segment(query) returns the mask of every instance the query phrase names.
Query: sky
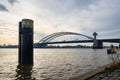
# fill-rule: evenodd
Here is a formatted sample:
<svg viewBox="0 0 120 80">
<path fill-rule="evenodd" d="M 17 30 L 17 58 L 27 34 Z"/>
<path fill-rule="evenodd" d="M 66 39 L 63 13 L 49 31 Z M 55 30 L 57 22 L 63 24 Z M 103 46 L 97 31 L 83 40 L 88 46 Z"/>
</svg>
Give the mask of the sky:
<svg viewBox="0 0 120 80">
<path fill-rule="evenodd" d="M 103 39 L 104 38 L 120 38 L 120 0 L 0 0 L 0 45 L 3 44 L 17 44 L 18 42 L 18 22 L 25 18 L 31 19 L 34 20 L 34 42 L 38 42 L 43 37 L 52 33 L 59 32 L 74 32 L 83 34 L 89 36 L 93 37 L 92 33 L 95 32 L 99 33 L 97 38 Z"/>
</svg>

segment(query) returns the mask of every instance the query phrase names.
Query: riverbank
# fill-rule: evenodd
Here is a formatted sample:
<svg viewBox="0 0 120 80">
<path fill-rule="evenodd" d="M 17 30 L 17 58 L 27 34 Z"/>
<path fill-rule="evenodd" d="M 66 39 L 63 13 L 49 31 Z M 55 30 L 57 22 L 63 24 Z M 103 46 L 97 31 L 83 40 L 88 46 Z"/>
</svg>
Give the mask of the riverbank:
<svg viewBox="0 0 120 80">
<path fill-rule="evenodd" d="M 71 78 L 68 80 L 120 80 L 120 62 L 115 62 L 114 64 L 112 63 L 106 65 L 98 68 L 96 69 L 81 75 L 77 77 Z"/>
</svg>

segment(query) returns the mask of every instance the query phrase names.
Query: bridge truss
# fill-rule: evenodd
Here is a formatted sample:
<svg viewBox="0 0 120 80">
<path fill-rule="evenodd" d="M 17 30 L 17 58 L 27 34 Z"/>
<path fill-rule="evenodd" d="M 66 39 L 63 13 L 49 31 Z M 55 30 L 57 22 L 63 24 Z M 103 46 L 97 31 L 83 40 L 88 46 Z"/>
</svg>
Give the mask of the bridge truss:
<svg viewBox="0 0 120 80">
<path fill-rule="evenodd" d="M 85 37 L 91 40 L 95 39 L 93 38 L 79 33 L 69 32 L 56 32 L 58 33 L 54 33 L 47 36 L 43 38 L 38 42 L 41 43 L 47 43 L 56 38 L 67 35 L 76 35 Z"/>
</svg>

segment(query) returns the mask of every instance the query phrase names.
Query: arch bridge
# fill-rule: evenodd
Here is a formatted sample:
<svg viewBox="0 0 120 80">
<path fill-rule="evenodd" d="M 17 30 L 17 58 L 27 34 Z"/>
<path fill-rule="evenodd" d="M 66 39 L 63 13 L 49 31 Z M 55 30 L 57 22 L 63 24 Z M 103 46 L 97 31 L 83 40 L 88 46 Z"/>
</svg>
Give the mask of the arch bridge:
<svg viewBox="0 0 120 80">
<path fill-rule="evenodd" d="M 48 43 L 54 39 L 62 36 L 69 35 L 73 35 L 82 36 L 87 38 L 91 40 L 95 39 L 93 38 L 82 34 L 71 32 L 56 32 L 58 33 L 54 33 L 47 36 L 43 38 L 38 42 L 41 43 Z"/>
<path fill-rule="evenodd" d="M 93 43 L 93 48 L 103 48 L 103 42 L 110 42 L 119 43 L 120 41 L 120 39 L 96 39 L 97 34 L 95 31 L 93 34 L 94 37 L 91 37 L 83 34 L 72 32 L 57 32 L 46 36 L 39 41 L 36 46 L 39 47 L 47 47 L 47 44 L 60 44 L 73 43 Z M 64 36 L 66 35 L 72 35 L 81 36 L 86 38 L 89 40 L 79 40 L 65 41 L 53 41 L 55 42 L 51 41 L 59 37 Z"/>
</svg>

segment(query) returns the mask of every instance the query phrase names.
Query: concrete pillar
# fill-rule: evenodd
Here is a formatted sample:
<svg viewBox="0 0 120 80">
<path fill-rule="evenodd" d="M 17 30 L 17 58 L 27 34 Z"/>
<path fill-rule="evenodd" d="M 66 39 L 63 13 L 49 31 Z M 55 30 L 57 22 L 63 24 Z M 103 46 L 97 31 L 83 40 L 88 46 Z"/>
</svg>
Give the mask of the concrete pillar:
<svg viewBox="0 0 120 80">
<path fill-rule="evenodd" d="M 19 55 L 19 64 L 22 65 L 33 65 L 33 21 L 29 19 L 22 19 L 21 23 L 22 29 L 21 28 L 22 33 L 21 36 L 21 40 L 20 43 L 21 41 L 20 47 L 21 45 L 21 55 Z"/>
<path fill-rule="evenodd" d="M 93 44 L 93 49 L 103 49 L 103 42 L 98 40 L 97 39 L 94 45 Z"/>
<path fill-rule="evenodd" d="M 97 48 L 98 44 L 98 42 L 99 41 L 95 40 L 93 42 L 93 47 L 94 49 Z"/>
<path fill-rule="evenodd" d="M 102 49 L 103 47 L 103 42 L 98 40 L 97 40 L 96 36 L 98 35 L 95 31 L 93 34 L 94 38 L 93 43 L 93 49 Z"/>
<path fill-rule="evenodd" d="M 94 38 L 93 43 L 93 48 L 95 48 L 99 45 L 98 44 L 96 37 L 98 35 L 95 31 L 93 34 Z"/>
</svg>

